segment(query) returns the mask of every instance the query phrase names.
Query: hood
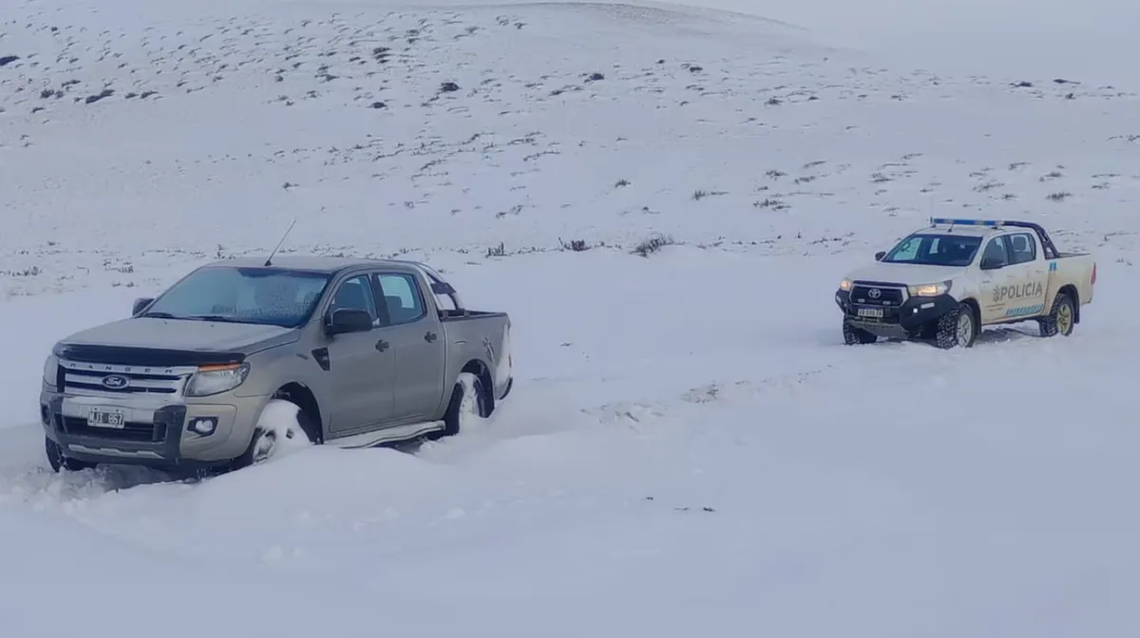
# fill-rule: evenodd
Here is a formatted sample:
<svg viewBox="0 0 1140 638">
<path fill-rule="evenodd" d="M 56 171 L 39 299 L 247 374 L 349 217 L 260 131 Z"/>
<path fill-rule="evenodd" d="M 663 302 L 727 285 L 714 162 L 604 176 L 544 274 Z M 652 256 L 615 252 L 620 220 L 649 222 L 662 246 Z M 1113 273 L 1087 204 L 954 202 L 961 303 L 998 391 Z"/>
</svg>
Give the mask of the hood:
<svg viewBox="0 0 1140 638">
<path fill-rule="evenodd" d="M 930 284 L 957 278 L 965 274 L 967 267 L 940 266 L 877 262 L 857 269 L 848 275 L 848 279 L 912 285 Z"/>
<path fill-rule="evenodd" d="M 245 351 L 252 347 L 274 339 L 280 340 L 296 330 L 279 326 L 191 320 L 179 320 L 145 317 L 136 317 L 97 326 L 74 334 L 61 342 L 70 345 L 88 345 L 205 352 Z"/>
</svg>

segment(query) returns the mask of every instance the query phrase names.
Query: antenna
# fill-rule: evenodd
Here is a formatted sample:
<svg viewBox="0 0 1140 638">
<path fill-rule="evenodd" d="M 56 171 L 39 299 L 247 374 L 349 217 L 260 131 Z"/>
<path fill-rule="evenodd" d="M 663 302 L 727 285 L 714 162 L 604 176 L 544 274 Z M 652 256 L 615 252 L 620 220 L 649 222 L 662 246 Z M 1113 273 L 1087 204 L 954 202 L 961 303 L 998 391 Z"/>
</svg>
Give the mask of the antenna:
<svg viewBox="0 0 1140 638">
<path fill-rule="evenodd" d="M 271 261 L 273 257 L 282 245 L 296 223 L 296 216 L 293 221 L 288 228 L 277 245 L 270 254 L 267 258 L 264 264 L 265 268 L 271 266 Z"/>
</svg>

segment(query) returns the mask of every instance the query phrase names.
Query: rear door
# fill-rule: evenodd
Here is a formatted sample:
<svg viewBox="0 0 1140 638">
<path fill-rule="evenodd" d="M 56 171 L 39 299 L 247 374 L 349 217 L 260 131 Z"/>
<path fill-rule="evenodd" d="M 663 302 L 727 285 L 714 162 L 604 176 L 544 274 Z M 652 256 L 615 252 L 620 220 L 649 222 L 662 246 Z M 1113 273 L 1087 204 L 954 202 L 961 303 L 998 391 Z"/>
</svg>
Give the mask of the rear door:
<svg viewBox="0 0 1140 638">
<path fill-rule="evenodd" d="M 384 271 L 377 274 L 376 281 L 388 319 L 385 336 L 391 342 L 394 355 L 394 395 L 392 417 L 394 422 L 406 422 L 428 420 L 433 417 L 443 395 L 445 362 L 447 345 L 439 318 L 427 301 L 418 277 L 409 273 Z"/>
<path fill-rule="evenodd" d="M 393 393 L 394 357 L 391 348 L 376 347 L 386 338 L 368 273 L 362 273 L 345 279 L 338 284 L 325 315 L 326 319 L 337 308 L 353 308 L 368 311 L 373 318 L 374 329 L 366 332 L 344 334 L 333 337 L 328 345 L 333 400 L 329 409 L 331 415 L 329 430 L 338 436 L 367 428 L 390 418 L 393 407 Z"/>
</svg>

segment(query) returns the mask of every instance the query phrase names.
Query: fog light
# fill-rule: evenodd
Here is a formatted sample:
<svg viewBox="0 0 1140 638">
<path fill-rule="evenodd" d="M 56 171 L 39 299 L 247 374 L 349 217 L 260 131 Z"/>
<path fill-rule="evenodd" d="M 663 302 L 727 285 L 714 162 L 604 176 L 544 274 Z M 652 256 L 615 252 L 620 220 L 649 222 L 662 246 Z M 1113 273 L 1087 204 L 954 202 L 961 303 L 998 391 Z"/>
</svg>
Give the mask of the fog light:
<svg viewBox="0 0 1140 638">
<path fill-rule="evenodd" d="M 199 435 L 206 436 L 213 434 L 215 432 L 217 424 L 217 419 L 212 417 L 208 417 L 204 418 L 196 418 L 191 421 L 190 426 L 190 430 Z"/>
</svg>

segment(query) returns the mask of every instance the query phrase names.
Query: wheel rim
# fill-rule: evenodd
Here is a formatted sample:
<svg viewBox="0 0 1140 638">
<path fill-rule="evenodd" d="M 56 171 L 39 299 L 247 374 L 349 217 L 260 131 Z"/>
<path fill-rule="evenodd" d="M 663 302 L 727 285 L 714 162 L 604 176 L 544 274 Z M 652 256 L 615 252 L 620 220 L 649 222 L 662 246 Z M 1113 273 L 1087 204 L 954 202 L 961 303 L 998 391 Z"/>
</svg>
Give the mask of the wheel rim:
<svg viewBox="0 0 1140 638">
<path fill-rule="evenodd" d="M 1067 335 L 1072 326 L 1072 312 L 1071 307 L 1067 304 L 1062 304 L 1058 310 L 1057 319 L 1057 325 L 1059 332 Z"/>
<path fill-rule="evenodd" d="M 959 344 L 964 346 L 969 343 L 973 333 L 972 317 L 967 313 L 961 313 L 958 319 L 957 326 L 957 339 Z"/>
<path fill-rule="evenodd" d="M 264 433 L 259 437 L 254 449 L 253 459 L 253 463 L 258 463 L 266 460 L 271 457 L 276 448 L 276 436 L 271 432 Z"/>
</svg>

